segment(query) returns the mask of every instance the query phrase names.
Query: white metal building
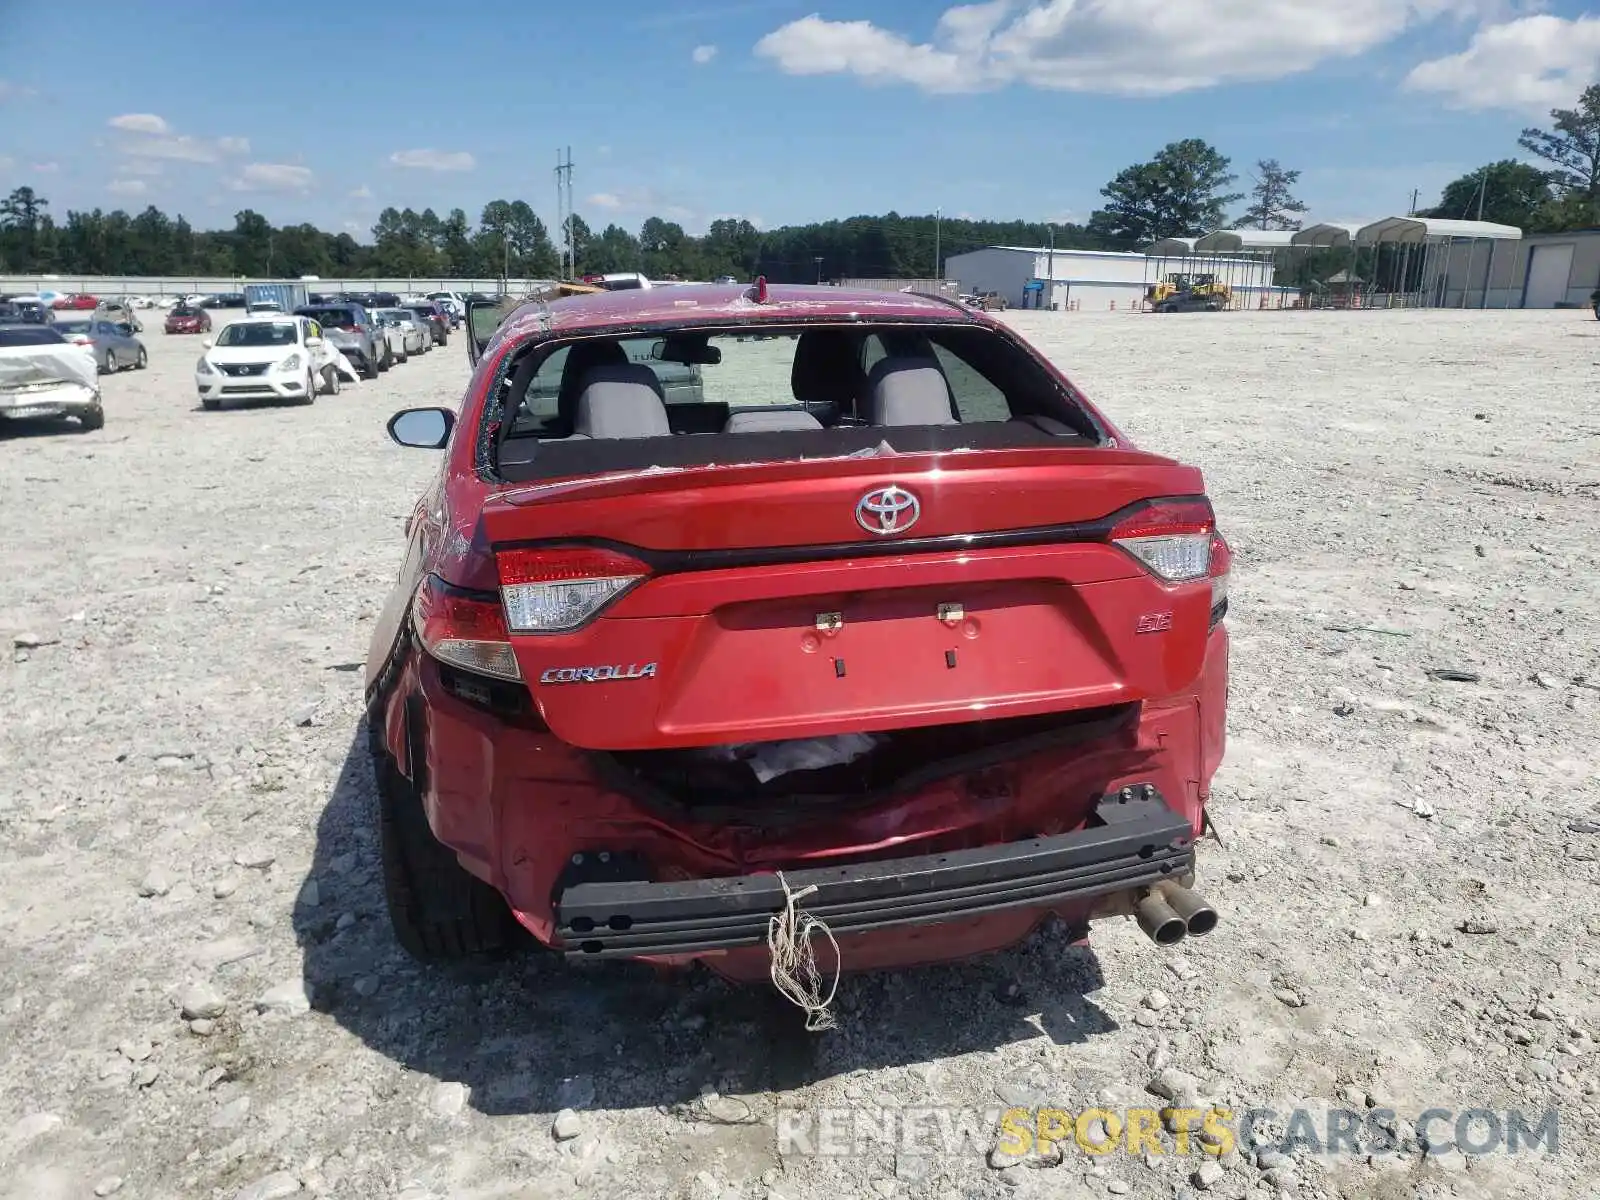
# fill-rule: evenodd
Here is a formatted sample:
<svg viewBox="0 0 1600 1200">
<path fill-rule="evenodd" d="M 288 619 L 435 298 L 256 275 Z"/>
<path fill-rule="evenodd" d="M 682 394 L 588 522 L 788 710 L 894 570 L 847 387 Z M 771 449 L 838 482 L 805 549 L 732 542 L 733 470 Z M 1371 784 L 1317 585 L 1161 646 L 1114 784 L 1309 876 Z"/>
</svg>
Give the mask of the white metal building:
<svg viewBox="0 0 1600 1200">
<path fill-rule="evenodd" d="M 1176 257 L 1164 266 L 1144 253 L 994 246 L 946 258 L 945 276 L 959 280 L 964 292 L 1000 292 L 1011 306 L 1102 311 L 1132 309 L 1143 299 L 1147 286 L 1157 280 L 1161 271 L 1204 270 L 1221 274 L 1234 271 L 1238 280 L 1250 279 L 1250 285 L 1233 284 L 1237 304 L 1256 308 L 1255 291 L 1272 284 L 1270 263 L 1264 270 L 1258 260 L 1210 258 L 1184 266 Z"/>
</svg>

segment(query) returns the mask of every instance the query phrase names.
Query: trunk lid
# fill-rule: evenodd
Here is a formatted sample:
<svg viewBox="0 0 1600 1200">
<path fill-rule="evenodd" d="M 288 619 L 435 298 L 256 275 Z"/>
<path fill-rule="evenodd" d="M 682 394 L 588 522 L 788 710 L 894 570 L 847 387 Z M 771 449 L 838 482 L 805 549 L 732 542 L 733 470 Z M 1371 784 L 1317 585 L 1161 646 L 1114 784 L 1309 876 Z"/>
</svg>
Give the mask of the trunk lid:
<svg viewBox="0 0 1600 1200">
<path fill-rule="evenodd" d="M 1210 589 L 1206 579 L 1168 585 L 1107 539 L 1109 517 L 1149 499 L 1201 495 L 1199 471 L 1139 451 L 1065 448 L 778 463 L 639 473 L 511 489 L 492 500 L 483 511 L 484 532 L 503 565 L 519 547 L 583 543 L 635 557 L 644 576 L 578 629 L 560 633 L 511 632 L 518 667 L 551 731 L 576 746 L 613 750 L 740 743 L 877 731 L 1115 705 L 1179 691 L 1200 673 L 1208 627 Z"/>
</svg>

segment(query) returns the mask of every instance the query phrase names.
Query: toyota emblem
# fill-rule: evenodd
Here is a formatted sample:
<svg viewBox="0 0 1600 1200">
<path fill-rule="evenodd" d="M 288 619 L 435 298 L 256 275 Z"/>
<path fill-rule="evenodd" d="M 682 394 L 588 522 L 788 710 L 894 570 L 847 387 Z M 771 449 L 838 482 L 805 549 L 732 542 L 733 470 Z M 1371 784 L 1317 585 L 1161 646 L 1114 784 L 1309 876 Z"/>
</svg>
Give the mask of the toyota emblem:
<svg viewBox="0 0 1600 1200">
<path fill-rule="evenodd" d="M 910 529 L 920 517 L 920 502 L 914 494 L 897 485 L 888 485 L 868 491 L 857 503 L 855 513 L 858 524 L 869 533 L 880 536 L 894 535 Z"/>
</svg>

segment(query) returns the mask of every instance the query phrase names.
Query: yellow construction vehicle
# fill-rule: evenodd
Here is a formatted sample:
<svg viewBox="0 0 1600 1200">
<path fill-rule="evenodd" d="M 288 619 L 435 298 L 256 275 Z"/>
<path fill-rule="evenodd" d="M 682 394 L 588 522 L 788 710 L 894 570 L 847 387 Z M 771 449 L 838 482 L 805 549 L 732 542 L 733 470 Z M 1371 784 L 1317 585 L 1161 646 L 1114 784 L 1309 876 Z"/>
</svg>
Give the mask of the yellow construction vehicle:
<svg viewBox="0 0 1600 1200">
<path fill-rule="evenodd" d="M 1227 284 L 1220 282 L 1214 274 L 1173 273 L 1147 288 L 1145 299 L 1150 311 L 1159 312 L 1222 311 L 1230 307 L 1232 302 L 1231 290 Z"/>
</svg>

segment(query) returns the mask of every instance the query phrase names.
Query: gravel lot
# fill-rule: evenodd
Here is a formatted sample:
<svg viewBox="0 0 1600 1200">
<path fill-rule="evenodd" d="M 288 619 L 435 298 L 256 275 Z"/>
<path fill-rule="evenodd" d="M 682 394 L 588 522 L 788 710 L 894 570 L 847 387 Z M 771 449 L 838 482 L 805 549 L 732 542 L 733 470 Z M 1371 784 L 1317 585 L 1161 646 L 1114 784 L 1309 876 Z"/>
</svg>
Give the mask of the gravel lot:
<svg viewBox="0 0 1600 1200">
<path fill-rule="evenodd" d="M 1582 1197 L 1600 1175 L 1600 789 L 1594 733 L 1600 726 L 1600 412 L 1594 399 L 1600 328 L 1586 313 L 1468 313 L 1011 316 L 1145 445 L 1202 464 L 1234 551 L 1232 741 L 1213 804 L 1223 843 L 1201 847 L 1201 885 L 1225 923 L 1175 954 L 1156 950 L 1130 924 L 1098 928 L 1092 955 L 1044 930 L 1016 951 L 957 967 L 846 981 L 839 1030 L 808 1037 L 796 1011 L 763 991 L 630 969 L 573 970 L 531 959 L 444 973 L 412 966 L 388 932 L 367 815 L 373 792 L 357 726 L 367 635 L 399 562 L 403 516 L 438 460 L 388 443 L 382 421 L 405 404 L 455 401 L 468 368 L 461 341 L 316 405 L 200 412 L 189 376 L 199 340 L 147 332 L 151 369 L 107 379 L 103 432 L 11 431 L 0 438 L 0 715 L 0 1195 L 23 1198 L 522 1197 L 1176 1197 Z M 779 1157 L 772 1123 L 779 1107 L 1143 1103 L 1154 1077 L 1170 1091 L 1242 1108 L 1560 1111 L 1560 1153 L 1242 1157 L 1085 1155 L 996 1167 L 975 1151 Z"/>
</svg>

